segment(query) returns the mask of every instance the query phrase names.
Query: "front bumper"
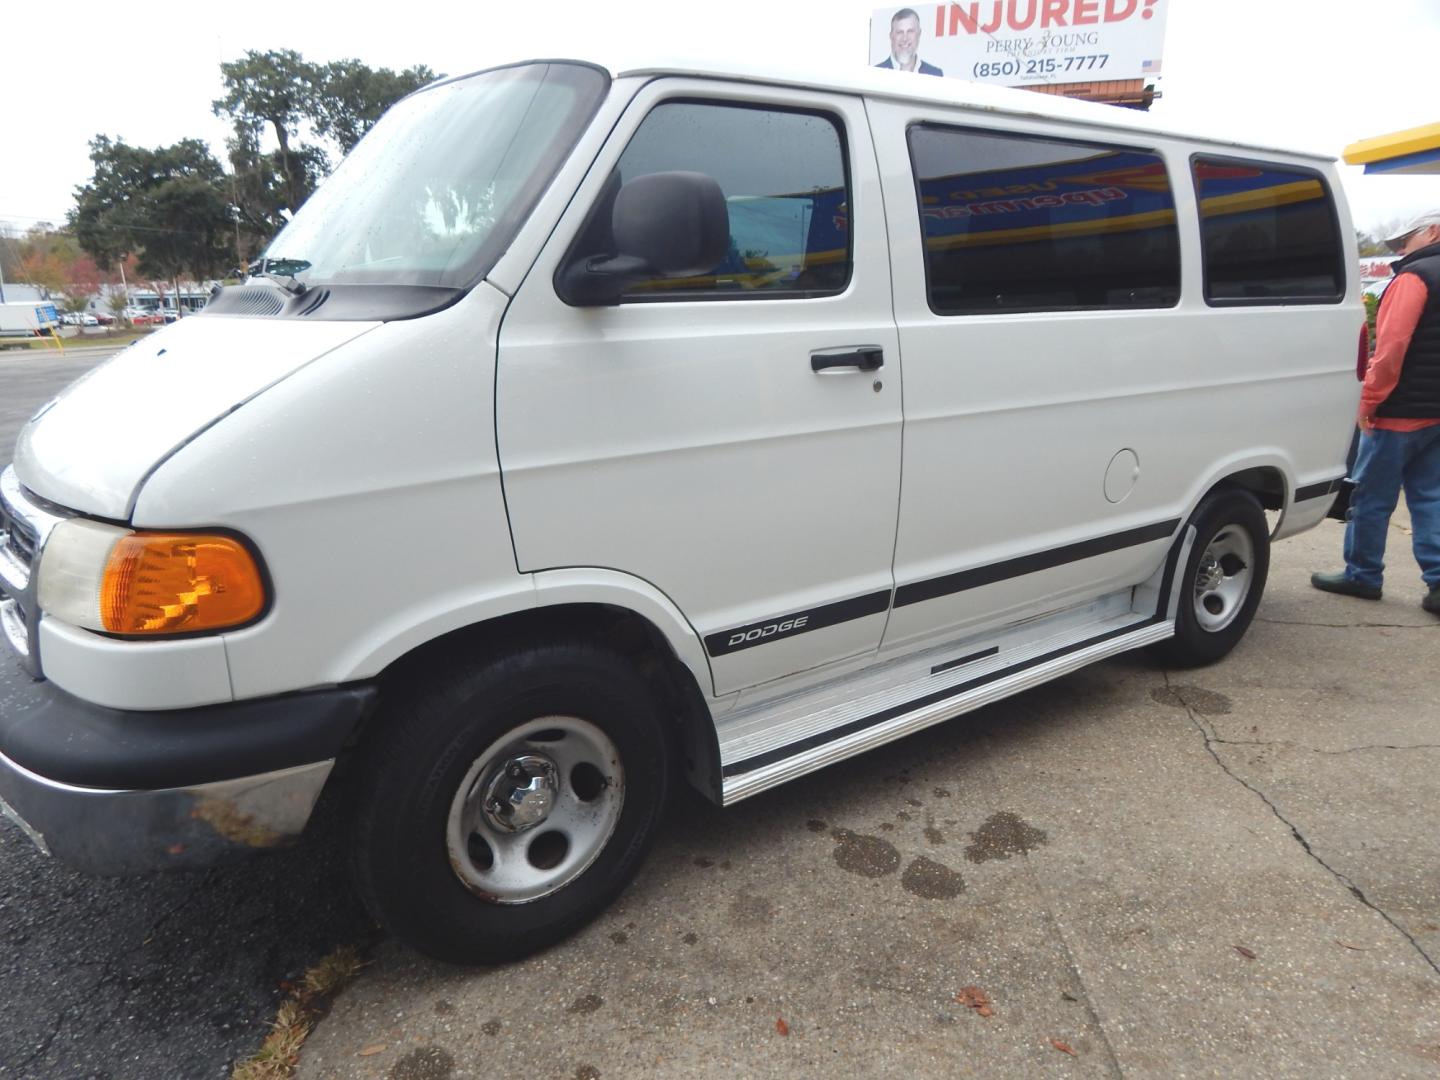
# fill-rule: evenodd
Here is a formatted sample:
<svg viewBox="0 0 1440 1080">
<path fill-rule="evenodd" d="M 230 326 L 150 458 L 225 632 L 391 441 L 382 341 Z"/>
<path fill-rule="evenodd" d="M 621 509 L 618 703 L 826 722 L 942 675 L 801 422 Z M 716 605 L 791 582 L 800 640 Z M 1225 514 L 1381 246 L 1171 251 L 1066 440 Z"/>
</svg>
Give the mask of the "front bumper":
<svg viewBox="0 0 1440 1080">
<path fill-rule="evenodd" d="M 9 657 L 0 652 L 0 811 L 20 825 L 40 849 L 83 871 L 100 874 L 126 874 L 164 868 L 206 866 L 292 842 L 301 834 L 341 749 L 349 741 L 377 695 L 373 687 L 358 686 L 185 710 L 142 712 L 101 708 L 64 693 L 49 682 L 32 682 Z"/>
</svg>

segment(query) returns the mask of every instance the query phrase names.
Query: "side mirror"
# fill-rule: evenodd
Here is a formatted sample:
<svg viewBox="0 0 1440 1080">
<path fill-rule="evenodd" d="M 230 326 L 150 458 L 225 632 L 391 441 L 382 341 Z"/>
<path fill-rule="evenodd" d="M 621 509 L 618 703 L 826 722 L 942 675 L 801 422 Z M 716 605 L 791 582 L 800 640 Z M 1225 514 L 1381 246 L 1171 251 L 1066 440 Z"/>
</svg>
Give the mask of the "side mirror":
<svg viewBox="0 0 1440 1080">
<path fill-rule="evenodd" d="M 682 277 L 700 274 L 717 266 L 728 253 L 730 236 L 728 210 L 723 193 L 715 179 L 697 172 L 665 172 L 638 177 L 625 184 L 615 195 L 611 219 L 614 254 L 582 255 L 566 263 L 556 277 L 557 290 L 564 301 L 580 306 L 617 304 L 627 284 L 646 277 Z"/>
</svg>

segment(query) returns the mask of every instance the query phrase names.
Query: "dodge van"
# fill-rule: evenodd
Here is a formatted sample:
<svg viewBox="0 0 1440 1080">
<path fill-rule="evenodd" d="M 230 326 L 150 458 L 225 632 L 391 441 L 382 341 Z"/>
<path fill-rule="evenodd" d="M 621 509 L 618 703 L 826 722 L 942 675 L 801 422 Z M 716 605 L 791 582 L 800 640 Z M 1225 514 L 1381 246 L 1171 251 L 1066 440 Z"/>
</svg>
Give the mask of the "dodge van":
<svg viewBox="0 0 1440 1080">
<path fill-rule="evenodd" d="M 1173 133 L 1130 110 L 868 68 L 835 76 L 541 60 L 439 81 L 397 103 L 272 243 L 245 282 L 222 289 L 204 311 L 137 342 L 47 404 L 24 426 L 0 489 L 0 625 L 33 684 L 0 715 L 0 795 L 40 848 L 97 874 L 198 865 L 294 841 L 322 793 L 339 801 L 359 893 L 385 927 L 420 950 L 458 962 L 500 961 L 553 942 L 596 914 L 634 875 L 679 780 L 725 805 L 1123 651 L 1148 647 L 1169 666 L 1213 663 L 1237 645 L 1263 595 L 1271 544 L 1321 521 L 1343 474 L 1365 332 L 1354 236 L 1332 159 Z"/>
</svg>

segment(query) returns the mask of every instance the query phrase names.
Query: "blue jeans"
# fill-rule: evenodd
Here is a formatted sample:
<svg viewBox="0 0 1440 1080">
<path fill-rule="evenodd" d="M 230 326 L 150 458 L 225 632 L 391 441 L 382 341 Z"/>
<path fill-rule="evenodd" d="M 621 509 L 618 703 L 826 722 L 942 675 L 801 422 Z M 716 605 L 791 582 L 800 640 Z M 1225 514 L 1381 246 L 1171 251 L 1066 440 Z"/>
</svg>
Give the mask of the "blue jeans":
<svg viewBox="0 0 1440 1080">
<path fill-rule="evenodd" d="M 1352 495 L 1344 543 L 1347 577 L 1363 585 L 1381 587 L 1389 522 L 1403 487 L 1412 522 L 1414 554 L 1428 589 L 1440 588 L 1440 424 L 1409 432 L 1374 429 L 1362 433 L 1353 476 L 1356 485 Z"/>
</svg>

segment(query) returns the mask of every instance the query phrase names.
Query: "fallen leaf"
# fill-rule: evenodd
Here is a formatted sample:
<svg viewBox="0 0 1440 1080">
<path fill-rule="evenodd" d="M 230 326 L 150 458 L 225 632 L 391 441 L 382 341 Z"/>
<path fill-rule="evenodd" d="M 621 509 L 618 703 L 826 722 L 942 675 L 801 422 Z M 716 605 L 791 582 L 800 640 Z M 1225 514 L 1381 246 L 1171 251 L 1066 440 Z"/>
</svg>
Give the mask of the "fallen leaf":
<svg viewBox="0 0 1440 1080">
<path fill-rule="evenodd" d="M 1067 1001 L 1072 1002 L 1077 1002 L 1079 999 L 1067 992 L 1062 992 L 1062 998 Z"/>
<path fill-rule="evenodd" d="M 1068 1055 L 1078 1057 L 1077 1052 L 1065 1042 L 1054 1038 L 1050 1038 L 1050 1043 L 1055 1049 Z"/>
<path fill-rule="evenodd" d="M 384 1052 L 387 1048 L 387 1044 L 376 1044 L 366 1047 L 359 1051 L 357 1056 L 366 1057 L 375 1055 Z"/>
<path fill-rule="evenodd" d="M 992 1004 L 986 993 L 979 986 L 964 986 L 954 998 L 957 1002 L 975 1010 L 981 1017 L 988 1017 L 993 1015 Z"/>
<path fill-rule="evenodd" d="M 1241 945 L 1233 945 L 1234 948 L 1240 955 L 1248 960 L 1255 960 L 1257 955 L 1253 950 Z"/>
<path fill-rule="evenodd" d="M 778 1034 L 782 1036 L 787 1036 L 791 1033 L 788 1023 L 781 1017 L 777 1017 L 775 1026 Z"/>
<path fill-rule="evenodd" d="M 1347 949 L 1354 951 L 1368 951 L 1367 949 L 1349 944 L 1339 940 L 1340 939 L 1333 939 L 1335 943 Z"/>
</svg>

